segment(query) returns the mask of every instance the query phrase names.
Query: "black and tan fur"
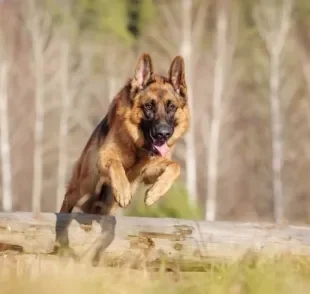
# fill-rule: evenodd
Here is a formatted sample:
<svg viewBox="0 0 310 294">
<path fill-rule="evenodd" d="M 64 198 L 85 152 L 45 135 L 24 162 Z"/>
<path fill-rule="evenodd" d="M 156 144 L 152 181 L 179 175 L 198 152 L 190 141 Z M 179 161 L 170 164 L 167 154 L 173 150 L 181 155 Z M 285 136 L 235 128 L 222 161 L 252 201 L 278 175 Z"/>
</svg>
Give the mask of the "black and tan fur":
<svg viewBox="0 0 310 294">
<path fill-rule="evenodd" d="M 171 159 L 171 153 L 176 143 L 185 133 L 189 126 L 189 114 L 183 58 L 179 56 L 175 57 L 170 66 L 167 77 L 154 74 L 151 57 L 147 54 L 142 54 L 137 63 L 133 78 L 129 80 L 116 96 L 112 102 L 105 118 L 101 121 L 92 134 L 74 168 L 60 212 L 67 213 L 81 210 L 87 213 L 99 213 L 107 215 L 112 215 L 117 207 L 127 207 L 138 185 L 143 182 L 151 186 L 146 194 L 145 203 L 151 205 L 167 192 L 180 174 L 180 165 Z M 158 151 L 162 143 L 170 148 L 168 153 L 161 156 Z"/>
</svg>

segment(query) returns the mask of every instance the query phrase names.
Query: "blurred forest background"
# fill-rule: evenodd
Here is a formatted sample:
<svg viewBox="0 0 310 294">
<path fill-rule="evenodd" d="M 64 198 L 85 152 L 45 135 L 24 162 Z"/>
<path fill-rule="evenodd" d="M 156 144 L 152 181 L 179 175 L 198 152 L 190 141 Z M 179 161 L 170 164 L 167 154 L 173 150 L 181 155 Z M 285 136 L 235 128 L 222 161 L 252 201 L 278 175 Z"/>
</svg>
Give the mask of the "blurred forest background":
<svg viewBox="0 0 310 294">
<path fill-rule="evenodd" d="M 106 113 L 110 101 L 132 74 L 139 55 L 143 52 L 149 52 L 153 59 L 156 71 L 166 75 L 172 58 L 179 53 L 184 57 L 192 118 L 192 128 L 176 149 L 175 157 L 182 165 L 182 175 L 171 191 L 153 207 L 145 207 L 141 193 L 135 197 L 135 202 L 120 212 L 129 215 L 182 217 L 208 220 L 287 221 L 294 223 L 310 223 L 310 0 L 80 0 L 0 0 L 0 198 L 2 211 L 34 211 L 53 212 L 59 209 L 73 165 L 93 130 Z"/>
</svg>

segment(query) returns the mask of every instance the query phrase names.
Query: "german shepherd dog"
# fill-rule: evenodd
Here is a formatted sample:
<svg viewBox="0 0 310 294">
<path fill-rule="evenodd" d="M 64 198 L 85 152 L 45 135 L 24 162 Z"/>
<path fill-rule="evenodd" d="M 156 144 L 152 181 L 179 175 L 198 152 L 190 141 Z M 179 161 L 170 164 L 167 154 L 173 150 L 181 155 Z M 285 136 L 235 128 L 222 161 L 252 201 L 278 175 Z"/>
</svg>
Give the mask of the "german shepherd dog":
<svg viewBox="0 0 310 294">
<path fill-rule="evenodd" d="M 140 56 L 135 69 L 134 75 L 119 92 L 113 100 L 106 115 L 92 133 L 73 170 L 72 177 L 68 185 L 60 213 L 70 213 L 74 211 L 82 211 L 86 213 L 99 213 L 105 215 L 113 215 L 116 207 L 125 207 L 129 204 L 136 189 L 141 182 L 151 186 L 146 193 L 145 201 L 146 205 L 151 205 L 166 193 L 181 173 L 179 164 L 171 160 L 172 150 L 176 143 L 188 130 L 190 117 L 188 108 L 184 61 L 181 56 L 176 56 L 171 63 L 167 77 L 162 76 L 154 73 L 152 60 L 149 54 L 145 53 Z"/>
</svg>

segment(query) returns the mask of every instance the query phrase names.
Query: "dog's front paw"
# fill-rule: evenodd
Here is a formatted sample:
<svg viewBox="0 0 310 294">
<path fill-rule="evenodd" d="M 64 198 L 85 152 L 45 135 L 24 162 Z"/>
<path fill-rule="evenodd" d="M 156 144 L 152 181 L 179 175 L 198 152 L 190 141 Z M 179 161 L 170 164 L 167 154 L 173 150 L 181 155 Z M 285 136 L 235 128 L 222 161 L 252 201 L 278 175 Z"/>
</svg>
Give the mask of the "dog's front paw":
<svg viewBox="0 0 310 294">
<path fill-rule="evenodd" d="M 158 190 L 157 192 L 156 186 L 154 190 L 154 186 L 152 187 L 146 191 L 145 198 L 145 203 L 148 207 L 149 206 L 153 204 L 159 199 L 163 196 Z"/>
<path fill-rule="evenodd" d="M 114 197 L 117 203 L 123 208 L 129 205 L 131 201 L 132 196 L 131 195 L 131 187 L 129 181 L 124 179 L 122 182 L 121 180 L 118 187 L 114 187 L 112 188 L 113 190 Z"/>
</svg>

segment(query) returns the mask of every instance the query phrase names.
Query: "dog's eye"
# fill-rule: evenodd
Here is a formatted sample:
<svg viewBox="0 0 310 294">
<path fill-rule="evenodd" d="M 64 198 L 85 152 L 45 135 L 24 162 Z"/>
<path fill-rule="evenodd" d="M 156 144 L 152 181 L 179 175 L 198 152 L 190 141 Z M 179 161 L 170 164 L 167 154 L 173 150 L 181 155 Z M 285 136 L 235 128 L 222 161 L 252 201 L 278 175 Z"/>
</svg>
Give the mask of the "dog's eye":
<svg viewBox="0 0 310 294">
<path fill-rule="evenodd" d="M 144 108 L 147 110 L 152 110 L 153 109 L 153 105 L 150 101 L 149 103 L 144 104 Z"/>
<path fill-rule="evenodd" d="M 170 112 L 174 112 L 176 110 L 176 106 L 174 104 L 170 103 L 168 107 L 168 111 Z"/>
</svg>

